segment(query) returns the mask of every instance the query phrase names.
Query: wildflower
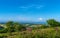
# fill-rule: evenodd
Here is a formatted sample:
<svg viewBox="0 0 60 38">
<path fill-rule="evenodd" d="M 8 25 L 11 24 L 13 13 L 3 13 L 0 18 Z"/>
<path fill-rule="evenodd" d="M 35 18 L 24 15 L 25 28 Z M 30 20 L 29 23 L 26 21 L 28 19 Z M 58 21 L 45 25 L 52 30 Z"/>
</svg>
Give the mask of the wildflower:
<svg viewBox="0 0 60 38">
<path fill-rule="evenodd" d="M 25 29 L 27 29 L 27 31 L 32 31 L 32 29 L 33 28 L 29 27 Z"/>
<path fill-rule="evenodd" d="M 55 31 L 58 31 L 59 30 L 58 27 L 55 27 Z"/>
</svg>

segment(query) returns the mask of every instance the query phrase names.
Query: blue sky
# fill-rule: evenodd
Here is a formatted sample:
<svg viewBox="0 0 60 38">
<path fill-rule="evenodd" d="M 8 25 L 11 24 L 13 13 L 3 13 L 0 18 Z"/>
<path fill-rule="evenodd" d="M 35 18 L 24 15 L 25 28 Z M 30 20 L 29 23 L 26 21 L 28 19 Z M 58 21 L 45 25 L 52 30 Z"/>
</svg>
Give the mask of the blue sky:
<svg viewBox="0 0 60 38">
<path fill-rule="evenodd" d="M 33 22 L 46 21 L 48 19 L 52 19 L 53 18 L 59 21 L 60 21 L 59 18 L 60 20 L 60 0 L 0 0 L 0 21 L 7 21 L 11 20 L 16 21 L 26 21 Z"/>
</svg>

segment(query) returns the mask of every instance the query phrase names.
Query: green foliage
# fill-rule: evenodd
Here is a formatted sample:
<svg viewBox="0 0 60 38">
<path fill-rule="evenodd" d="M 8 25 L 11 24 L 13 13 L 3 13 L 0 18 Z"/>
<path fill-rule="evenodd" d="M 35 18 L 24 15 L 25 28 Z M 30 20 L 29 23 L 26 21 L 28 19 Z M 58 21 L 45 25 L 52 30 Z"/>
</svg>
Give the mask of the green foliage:
<svg viewBox="0 0 60 38">
<path fill-rule="evenodd" d="M 47 22 L 50 26 L 55 27 L 60 25 L 60 23 L 53 19 L 49 19 L 48 21 L 47 19 Z"/>
<path fill-rule="evenodd" d="M 10 21 L 6 23 L 6 25 L 8 32 L 13 32 L 17 31 L 17 32 L 22 30 L 23 28 L 23 30 L 27 28 L 21 24 L 17 22 Z"/>
<path fill-rule="evenodd" d="M 38 30 L 35 30 L 31 32 L 27 31 L 23 31 L 18 33 L 18 32 L 15 33 L 14 31 L 11 36 L 6 36 L 8 35 L 9 34 L 5 33 L 0 34 L 0 37 L 3 38 L 3 37 L 10 38 L 60 38 L 60 27 L 58 31 L 54 31 L 56 30 L 53 28 L 49 28 L 45 29 L 41 29 L 37 31 Z M 6 34 L 7 34 L 7 35 L 6 35 Z"/>
<path fill-rule="evenodd" d="M 13 26 L 13 22 L 11 21 L 10 21 L 6 23 L 6 26 L 8 30 L 8 32 L 11 32 L 13 29 L 12 30 Z"/>
<path fill-rule="evenodd" d="M 7 38 L 7 36 L 0 36 L 0 38 Z"/>
<path fill-rule="evenodd" d="M 7 33 L 8 30 L 5 28 L 1 30 L 0 29 L 0 33 Z"/>
<path fill-rule="evenodd" d="M 20 24 L 16 22 L 15 22 L 13 27 L 15 27 L 13 28 L 17 31 L 19 31 L 19 29 L 18 29 Z"/>
<path fill-rule="evenodd" d="M 8 21 L 6 24 L 7 28 L 14 26 L 13 25 L 13 21 Z"/>
<path fill-rule="evenodd" d="M 21 24 L 17 22 L 15 23 L 14 24 L 14 29 L 17 31 L 21 31 L 23 28 L 23 30 L 27 28 Z"/>
<path fill-rule="evenodd" d="M 21 24 L 17 22 L 10 21 L 6 23 L 6 26 L 7 28 L 4 28 L 4 29 L 0 30 L 0 38 L 5 38 L 6 37 L 6 38 L 60 38 L 60 30 L 59 29 L 60 29 L 60 27 L 58 29 L 55 29 L 55 28 L 48 28 L 49 26 L 47 26 L 45 24 L 40 26 L 39 25 L 37 27 L 32 27 L 33 29 L 32 31 L 28 31 L 28 30 L 26 30 L 26 27 Z M 53 19 L 49 19 L 49 20 L 47 20 L 48 25 L 52 26 L 52 27 L 55 27 L 60 25 L 60 23 Z M 7 32 L 9 32 L 7 33 Z M 8 34 L 6 35 L 6 34 Z M 16 33 L 15 32 L 16 32 Z M 9 35 L 10 34 L 10 35 Z M 7 35 L 8 35 L 8 36 Z M 6 36 L 7 36 L 7 37 Z"/>
<path fill-rule="evenodd" d="M 43 29 L 46 28 L 49 28 L 49 26 L 43 25 L 39 28 Z"/>
</svg>

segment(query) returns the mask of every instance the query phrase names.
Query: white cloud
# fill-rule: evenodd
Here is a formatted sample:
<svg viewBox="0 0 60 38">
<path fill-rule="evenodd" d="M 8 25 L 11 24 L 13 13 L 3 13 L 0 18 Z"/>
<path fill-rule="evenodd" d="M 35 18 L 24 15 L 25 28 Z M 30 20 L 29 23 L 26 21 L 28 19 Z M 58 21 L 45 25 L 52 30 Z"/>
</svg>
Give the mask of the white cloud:
<svg viewBox="0 0 60 38">
<path fill-rule="evenodd" d="M 43 18 L 38 18 L 39 21 L 43 21 Z"/>
<path fill-rule="evenodd" d="M 28 9 L 32 8 L 39 9 L 45 6 L 42 5 L 31 5 L 27 6 L 22 6 L 18 8 L 27 9 L 28 7 Z"/>
<path fill-rule="evenodd" d="M 39 9 L 45 6 L 41 5 L 39 6 L 35 7 Z"/>
<path fill-rule="evenodd" d="M 22 6 L 19 8 L 27 8 L 29 7 Z"/>
</svg>

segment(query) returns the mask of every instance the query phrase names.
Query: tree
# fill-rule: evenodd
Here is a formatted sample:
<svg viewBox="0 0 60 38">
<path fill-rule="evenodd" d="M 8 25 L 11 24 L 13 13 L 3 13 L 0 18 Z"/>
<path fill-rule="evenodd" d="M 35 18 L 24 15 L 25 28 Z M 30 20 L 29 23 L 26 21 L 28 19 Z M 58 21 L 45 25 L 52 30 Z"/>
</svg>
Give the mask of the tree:
<svg viewBox="0 0 60 38">
<path fill-rule="evenodd" d="M 25 27 L 23 25 L 17 22 L 15 22 L 14 25 L 15 30 L 17 31 L 21 31 L 23 29 L 24 31 Z"/>
<path fill-rule="evenodd" d="M 8 21 L 6 24 L 6 26 L 8 30 L 8 32 L 12 32 L 13 28 L 13 21 Z"/>
<path fill-rule="evenodd" d="M 19 31 L 19 25 L 21 25 L 17 22 L 15 22 L 14 25 L 15 31 Z"/>
<path fill-rule="evenodd" d="M 54 26 L 59 26 L 60 24 L 60 23 L 53 19 L 49 19 L 48 21 L 47 19 L 47 23 L 51 26 L 56 27 Z"/>
</svg>

